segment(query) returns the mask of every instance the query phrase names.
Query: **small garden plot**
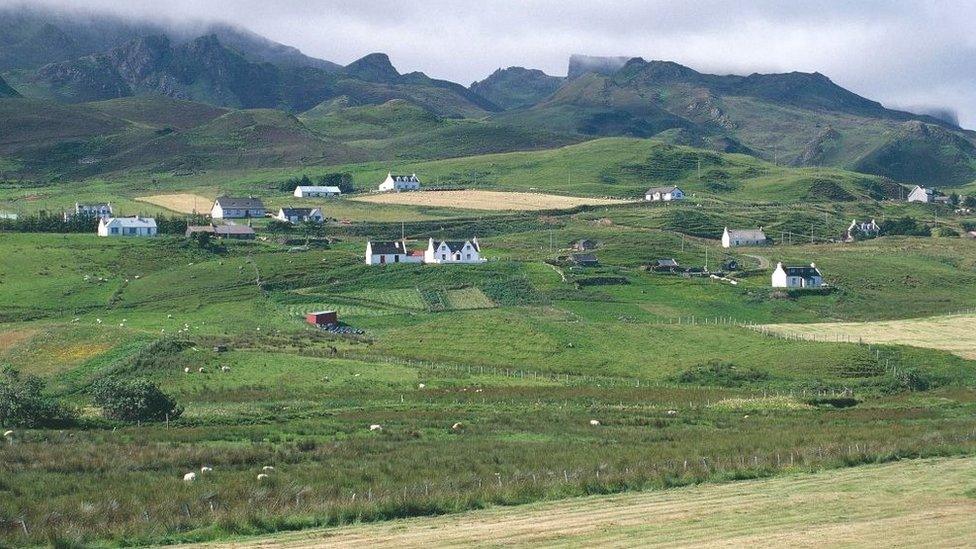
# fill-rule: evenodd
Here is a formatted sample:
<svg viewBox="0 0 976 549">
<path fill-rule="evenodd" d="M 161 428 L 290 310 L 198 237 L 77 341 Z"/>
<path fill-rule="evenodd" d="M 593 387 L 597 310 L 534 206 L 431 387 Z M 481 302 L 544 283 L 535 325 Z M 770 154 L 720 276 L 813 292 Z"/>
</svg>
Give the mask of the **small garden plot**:
<svg viewBox="0 0 976 549">
<path fill-rule="evenodd" d="M 407 289 L 373 289 L 350 293 L 344 295 L 365 301 L 380 303 L 402 308 L 421 310 L 426 309 L 426 305 L 418 290 L 413 288 Z"/>
<path fill-rule="evenodd" d="M 479 309 L 495 307 L 495 303 L 478 288 L 473 287 L 467 288 L 448 290 L 444 292 L 444 299 L 447 305 L 451 309 L 461 310 L 468 309 Z"/>
<path fill-rule="evenodd" d="M 375 306 L 367 304 L 356 303 L 351 301 L 344 300 L 339 296 L 332 300 L 298 304 L 291 304 L 284 306 L 288 314 L 296 318 L 302 317 L 310 311 L 331 310 L 335 310 L 340 318 L 355 316 L 381 316 L 401 313 L 403 311 L 384 306 Z"/>
</svg>

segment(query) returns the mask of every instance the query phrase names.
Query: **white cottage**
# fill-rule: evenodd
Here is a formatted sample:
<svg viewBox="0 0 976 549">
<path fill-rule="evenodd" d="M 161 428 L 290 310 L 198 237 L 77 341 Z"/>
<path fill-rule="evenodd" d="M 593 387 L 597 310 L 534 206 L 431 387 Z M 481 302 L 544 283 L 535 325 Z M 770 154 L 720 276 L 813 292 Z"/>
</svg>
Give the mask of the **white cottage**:
<svg viewBox="0 0 976 549">
<path fill-rule="evenodd" d="M 379 185 L 379 190 L 384 192 L 395 191 L 397 192 L 419 190 L 421 185 L 420 181 L 415 174 L 407 175 L 395 175 L 389 172 L 387 178 Z"/>
<path fill-rule="evenodd" d="M 823 286 L 823 278 L 821 272 L 813 262 L 808 266 L 785 267 L 779 262 L 771 277 L 772 287 L 777 288 L 819 288 Z"/>
<path fill-rule="evenodd" d="M 339 187 L 335 186 L 297 186 L 293 194 L 296 197 L 302 198 L 315 197 L 337 197 L 341 195 L 341 191 Z"/>
<path fill-rule="evenodd" d="M 855 218 L 844 234 L 844 240 L 851 243 L 859 238 L 867 238 L 876 236 L 880 233 L 880 228 L 873 219 L 869 222 L 858 222 Z"/>
<path fill-rule="evenodd" d="M 436 241 L 430 238 L 427 250 L 424 253 L 424 263 L 480 263 L 486 261 L 480 257 L 480 246 L 476 237 L 470 240 L 460 241 Z"/>
<path fill-rule="evenodd" d="M 278 213 L 275 217 L 277 220 L 295 224 L 305 222 L 321 223 L 325 220 L 320 208 L 289 208 L 280 208 Z"/>
<path fill-rule="evenodd" d="M 394 263 L 419 263 L 423 262 L 423 254 L 419 251 L 412 251 L 408 250 L 405 241 L 368 241 L 366 247 L 365 260 L 367 265 L 382 265 Z"/>
<path fill-rule="evenodd" d="M 645 201 L 667 201 L 680 200 L 685 198 L 685 193 L 679 188 L 675 186 L 669 186 L 665 187 L 657 187 L 648 189 L 645 194 Z"/>
<path fill-rule="evenodd" d="M 103 219 L 112 217 L 114 213 L 111 203 L 84 204 L 75 202 L 75 207 L 73 212 L 65 212 L 63 216 L 64 220 L 67 221 L 75 217 L 85 217 Z"/>
<path fill-rule="evenodd" d="M 927 188 L 920 186 L 915 186 L 913 190 L 909 194 L 907 200 L 909 202 L 914 202 L 929 203 L 935 201 L 935 190 L 931 188 Z"/>
<path fill-rule="evenodd" d="M 216 219 L 253 218 L 260 218 L 265 216 L 265 208 L 263 203 L 260 199 L 252 197 L 238 198 L 223 196 L 217 198 L 211 210 L 211 218 Z"/>
<path fill-rule="evenodd" d="M 730 229 L 725 226 L 722 238 L 722 244 L 723 248 L 728 248 L 738 246 L 755 246 L 766 245 L 768 241 L 762 227 L 754 230 L 750 229 Z"/>
<path fill-rule="evenodd" d="M 115 236 L 136 236 L 149 237 L 157 235 L 157 225 L 153 218 L 138 217 L 112 218 L 100 218 L 99 225 L 97 231 L 98 236 L 104 237 Z"/>
</svg>

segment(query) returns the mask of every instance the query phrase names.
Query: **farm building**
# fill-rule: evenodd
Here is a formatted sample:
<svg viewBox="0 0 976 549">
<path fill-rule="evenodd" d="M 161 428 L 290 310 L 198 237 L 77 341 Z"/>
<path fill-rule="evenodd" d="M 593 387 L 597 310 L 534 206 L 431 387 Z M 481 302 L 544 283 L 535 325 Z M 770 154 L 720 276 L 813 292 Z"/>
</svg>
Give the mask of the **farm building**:
<svg viewBox="0 0 976 549">
<path fill-rule="evenodd" d="M 310 324 L 318 326 L 338 324 L 337 312 L 333 310 L 324 311 L 314 312 L 306 314 L 306 321 Z"/>
<path fill-rule="evenodd" d="M 405 191 L 419 190 L 421 185 L 420 181 L 415 174 L 407 175 L 395 175 L 389 172 L 387 177 L 379 186 L 379 191 L 394 191 L 398 192 Z"/>
<path fill-rule="evenodd" d="M 223 196 L 217 198 L 214 203 L 211 210 L 211 217 L 215 219 L 248 218 L 257 218 L 264 217 L 265 213 L 265 208 L 263 203 L 260 199 L 252 197 L 238 198 Z"/>
<path fill-rule="evenodd" d="M 754 230 L 748 229 L 730 229 L 725 227 L 722 237 L 722 247 L 727 248 L 738 246 L 756 246 L 765 245 L 769 243 L 762 227 Z"/>
<path fill-rule="evenodd" d="M 648 189 L 645 194 L 645 201 L 667 201 L 680 200 L 685 198 L 685 194 L 681 189 L 676 186 L 667 186 L 663 187 L 656 187 Z"/>
<path fill-rule="evenodd" d="M 597 246 L 597 242 L 593 240 L 587 239 L 581 239 L 576 241 L 572 244 L 572 248 L 577 251 L 586 251 L 595 249 Z"/>
<path fill-rule="evenodd" d="M 208 233 L 216 237 L 239 240 L 253 240 L 256 236 L 255 232 L 252 227 L 244 225 L 237 225 L 230 224 L 226 225 L 212 225 L 188 226 L 185 234 L 188 239 L 194 234 L 203 233 Z"/>
<path fill-rule="evenodd" d="M 335 186 L 297 186 L 294 191 L 294 196 L 299 198 L 318 197 L 337 197 L 341 195 L 341 191 L 339 187 Z"/>
<path fill-rule="evenodd" d="M 367 241 L 365 261 L 367 265 L 382 265 L 390 263 L 419 263 L 423 262 L 423 255 L 418 252 L 412 252 L 407 249 L 405 241 Z"/>
<path fill-rule="evenodd" d="M 486 261 L 480 257 L 480 246 L 476 237 L 470 240 L 460 241 L 436 241 L 431 238 L 424 254 L 424 262 L 437 264 L 442 263 L 480 263 Z"/>
<path fill-rule="evenodd" d="M 75 202 L 75 207 L 73 212 L 65 212 L 63 216 L 63 220 L 67 221 L 75 217 L 86 217 L 104 219 L 112 217 L 114 212 L 111 203 L 85 204 Z"/>
<path fill-rule="evenodd" d="M 935 189 L 922 187 L 923 186 L 915 186 L 909 194 L 907 198 L 907 202 L 914 202 L 929 203 L 935 201 Z"/>
<path fill-rule="evenodd" d="M 591 267 L 598 266 L 599 262 L 594 254 L 572 254 L 569 259 L 574 264 L 581 267 Z"/>
<path fill-rule="evenodd" d="M 113 236 L 155 236 L 157 233 L 157 226 L 154 219 L 137 216 L 136 217 L 114 218 L 100 218 L 99 225 L 97 231 L 98 236 L 106 237 Z"/>
<path fill-rule="evenodd" d="M 652 269 L 655 271 L 664 272 L 673 272 L 679 269 L 680 267 L 679 263 L 675 259 L 671 258 L 657 259 L 652 265 Z"/>
<path fill-rule="evenodd" d="M 877 235 L 880 231 L 880 227 L 876 223 L 874 219 L 869 222 L 864 222 L 858 223 L 855 218 L 844 234 L 844 241 L 848 242 L 852 242 L 860 238 L 872 237 Z"/>
<path fill-rule="evenodd" d="M 821 272 L 813 262 L 808 266 L 804 266 L 784 267 L 780 261 L 772 275 L 772 287 L 777 288 L 819 288 L 823 286 L 823 278 Z"/>
<path fill-rule="evenodd" d="M 290 208 L 281 208 L 275 218 L 281 221 L 292 223 L 310 222 L 317 223 L 323 222 L 324 218 L 319 208 Z"/>
</svg>

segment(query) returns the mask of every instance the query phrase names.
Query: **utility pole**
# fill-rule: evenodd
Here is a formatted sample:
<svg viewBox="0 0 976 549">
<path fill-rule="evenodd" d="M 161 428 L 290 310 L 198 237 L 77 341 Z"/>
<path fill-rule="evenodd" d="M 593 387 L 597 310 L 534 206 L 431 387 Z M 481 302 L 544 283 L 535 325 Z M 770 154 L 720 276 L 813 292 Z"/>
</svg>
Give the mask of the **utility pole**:
<svg viewBox="0 0 976 549">
<path fill-rule="evenodd" d="M 708 271 L 708 248 L 706 244 L 705 247 L 705 262 L 704 269 L 707 274 Z"/>
<path fill-rule="evenodd" d="M 549 233 L 549 253 L 552 254 L 553 252 L 553 231 L 551 227 L 550 226 Z"/>
</svg>

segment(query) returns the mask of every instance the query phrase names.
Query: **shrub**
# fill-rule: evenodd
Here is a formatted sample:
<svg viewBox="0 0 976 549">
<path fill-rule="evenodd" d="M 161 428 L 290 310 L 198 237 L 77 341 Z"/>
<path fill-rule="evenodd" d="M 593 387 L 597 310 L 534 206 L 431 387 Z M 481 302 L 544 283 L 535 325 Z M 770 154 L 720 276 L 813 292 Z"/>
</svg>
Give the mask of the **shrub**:
<svg viewBox="0 0 976 549">
<path fill-rule="evenodd" d="M 960 237 L 959 232 L 949 227 L 939 227 L 933 232 L 933 236 L 944 237 Z"/>
<path fill-rule="evenodd" d="M 103 415 L 107 418 L 126 422 L 147 421 L 161 421 L 167 419 L 177 419 L 184 411 L 172 398 L 161 391 L 157 385 L 145 379 L 124 380 L 111 378 L 105 378 L 95 383 L 92 388 L 93 403 L 103 409 Z"/>
<path fill-rule="evenodd" d="M 738 387 L 748 383 L 768 380 L 771 376 L 766 372 L 748 368 L 739 368 L 732 363 L 714 360 L 696 366 L 677 375 L 675 380 L 680 383 L 728 387 Z"/>
<path fill-rule="evenodd" d="M 18 370 L 6 368 L 0 376 L 0 424 L 6 427 L 47 428 L 68 426 L 74 422 L 74 413 L 59 402 L 42 394 L 45 387 L 44 381 L 33 375 L 21 376 Z"/>
<path fill-rule="evenodd" d="M 882 234 L 889 235 L 924 236 L 931 236 L 931 229 L 918 221 L 911 217 L 903 217 L 884 221 L 880 226 Z"/>
</svg>

